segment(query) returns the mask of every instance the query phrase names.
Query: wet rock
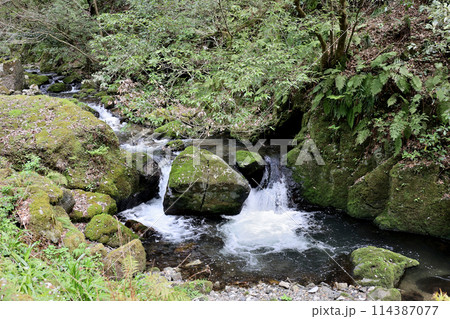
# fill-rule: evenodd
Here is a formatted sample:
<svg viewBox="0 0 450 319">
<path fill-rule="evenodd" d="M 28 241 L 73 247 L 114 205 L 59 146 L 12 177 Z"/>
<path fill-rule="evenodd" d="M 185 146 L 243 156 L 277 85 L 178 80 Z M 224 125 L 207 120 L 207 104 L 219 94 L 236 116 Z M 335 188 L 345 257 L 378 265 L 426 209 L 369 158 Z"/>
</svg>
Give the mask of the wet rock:
<svg viewBox="0 0 450 319">
<path fill-rule="evenodd" d="M 159 238 L 161 237 L 159 233 L 153 228 L 152 227 L 148 227 L 137 221 L 133 220 L 128 220 L 125 222 L 125 226 L 131 229 L 135 233 L 141 237 L 146 239 L 151 238 Z"/>
<path fill-rule="evenodd" d="M 258 187 L 263 177 L 265 169 L 265 163 L 263 159 L 258 153 L 241 150 L 236 152 L 236 165 L 238 169 L 249 182 L 252 187 Z"/>
<path fill-rule="evenodd" d="M 392 288 L 397 285 L 404 272 L 405 269 L 419 265 L 419 262 L 415 260 L 393 252 L 388 250 L 371 246 L 358 249 L 352 252 L 351 259 L 354 266 L 353 274 L 359 279 L 358 283 L 364 286 L 379 286 L 387 288 Z"/>
<path fill-rule="evenodd" d="M 173 163 L 170 175 L 166 194 L 164 200 L 164 206 L 166 214 L 173 215 L 200 215 L 210 217 L 218 217 L 221 215 L 235 215 L 239 213 L 245 200 L 248 196 L 250 192 L 250 186 L 243 176 L 234 170 L 221 158 L 205 150 L 200 150 L 194 147 L 189 147 L 177 156 Z"/>
<path fill-rule="evenodd" d="M 68 90 L 69 86 L 66 84 L 62 82 L 57 82 L 59 83 L 55 83 L 49 86 L 47 90 L 48 92 L 57 93 L 59 93 Z"/>
<path fill-rule="evenodd" d="M 0 87 L 4 87 L 6 90 L 19 91 L 23 90 L 24 84 L 24 70 L 20 61 L 21 60 L 9 60 L 0 64 Z"/>
</svg>

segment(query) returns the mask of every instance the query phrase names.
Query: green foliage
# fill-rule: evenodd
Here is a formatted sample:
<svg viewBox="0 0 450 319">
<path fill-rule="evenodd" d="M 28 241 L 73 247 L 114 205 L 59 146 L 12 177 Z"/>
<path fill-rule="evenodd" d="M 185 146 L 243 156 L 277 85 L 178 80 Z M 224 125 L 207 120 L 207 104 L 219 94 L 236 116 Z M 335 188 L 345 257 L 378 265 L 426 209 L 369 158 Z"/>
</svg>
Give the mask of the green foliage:
<svg viewBox="0 0 450 319">
<path fill-rule="evenodd" d="M 101 146 L 96 149 L 95 149 L 91 151 L 87 150 L 89 151 L 86 152 L 92 156 L 103 156 L 107 154 L 109 150 L 109 147 L 104 145 L 101 145 Z"/>
<path fill-rule="evenodd" d="M 30 171 L 35 171 L 37 172 L 43 169 L 41 165 L 41 158 L 34 154 L 30 154 L 28 157 L 29 160 L 23 165 L 23 171 L 29 172 Z"/>
<path fill-rule="evenodd" d="M 291 301 L 293 300 L 292 297 L 290 297 L 285 294 L 280 298 L 282 302 L 283 301 Z"/>
</svg>

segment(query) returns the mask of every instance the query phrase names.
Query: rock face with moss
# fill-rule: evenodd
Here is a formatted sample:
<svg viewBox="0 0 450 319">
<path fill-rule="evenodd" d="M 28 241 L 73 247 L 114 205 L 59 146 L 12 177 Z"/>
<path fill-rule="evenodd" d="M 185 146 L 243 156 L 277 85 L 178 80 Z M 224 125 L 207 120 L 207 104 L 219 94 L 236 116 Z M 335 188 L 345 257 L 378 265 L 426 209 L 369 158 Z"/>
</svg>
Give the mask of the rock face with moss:
<svg viewBox="0 0 450 319">
<path fill-rule="evenodd" d="M 38 87 L 49 82 L 49 77 L 45 75 L 41 75 L 29 73 L 25 73 L 28 78 L 26 81 L 29 87 L 30 86 L 34 84 L 38 86 Z"/>
<path fill-rule="evenodd" d="M 139 238 L 130 229 L 121 224 L 118 220 L 111 216 L 106 214 L 95 215 L 87 225 L 85 231 L 85 235 L 88 239 L 113 247 L 118 247 L 122 244 L 127 243 L 134 239 Z"/>
<path fill-rule="evenodd" d="M 75 200 L 75 204 L 70 214 L 69 215 L 72 221 L 77 222 L 89 222 L 93 217 L 97 215 L 104 214 L 114 215 L 117 211 L 117 206 L 115 201 L 108 195 L 99 193 L 95 193 L 87 192 L 80 190 L 73 190 L 72 193 Z"/>
<path fill-rule="evenodd" d="M 438 165 L 422 162 L 403 164 L 400 156 L 393 156 L 394 151 L 387 146 L 383 152 L 380 147 L 367 154 L 367 145 L 357 145 L 353 131 L 344 123 L 337 128 L 329 125 L 333 121 L 324 115 L 321 110 L 316 109 L 306 113 L 303 119 L 302 128 L 296 138 L 299 145 L 288 153 L 288 164 L 292 169 L 294 179 L 301 188 L 301 196 L 311 203 L 323 206 L 329 206 L 345 210 L 353 217 L 371 219 L 381 228 L 435 236 L 448 239 L 450 235 L 450 215 L 448 211 L 449 204 L 450 174 L 445 170 L 441 172 Z M 324 160 L 321 166 L 315 155 L 319 155 Z"/>
<path fill-rule="evenodd" d="M 351 256 L 351 260 L 354 267 L 353 274 L 359 279 L 358 283 L 364 286 L 380 286 L 386 288 L 394 288 L 399 282 L 403 274 L 405 269 L 419 265 L 418 261 L 393 252 L 386 249 L 370 246 L 358 249 L 352 252 Z"/>
<path fill-rule="evenodd" d="M 263 177 L 265 169 L 265 162 L 262 157 L 258 153 L 241 150 L 236 152 L 236 165 L 240 171 L 253 187 L 258 187 Z"/>
<path fill-rule="evenodd" d="M 8 90 L 17 91 L 21 91 L 24 87 L 24 71 L 21 62 L 18 60 L 10 60 L 0 64 L 0 86 Z"/>
<path fill-rule="evenodd" d="M 164 200 L 164 207 L 167 214 L 182 215 L 202 215 L 212 217 L 222 215 L 235 215 L 239 213 L 245 200 L 248 196 L 250 191 L 250 186 L 243 176 L 234 170 L 223 160 L 219 157 L 205 150 L 201 150 L 191 146 L 178 155 L 173 162 L 166 193 Z"/>
<path fill-rule="evenodd" d="M 144 247 L 139 239 L 136 239 L 119 248 L 108 253 L 104 259 L 105 271 L 107 275 L 117 279 L 121 279 L 127 275 L 130 277 L 137 272 L 143 272 L 146 267 L 146 253 Z M 127 274 L 123 271 L 127 271 L 130 273 Z"/>
<path fill-rule="evenodd" d="M 106 194 L 119 201 L 125 200 L 145 189 L 157 186 L 157 182 L 141 176 L 135 164 L 131 162 L 127 163 L 127 152 L 120 149 L 118 139 L 110 127 L 90 113 L 85 111 L 70 100 L 41 96 L 32 97 L 22 96 L 0 96 L 0 155 L 5 157 L 16 166 L 20 166 L 27 162 L 31 153 L 41 158 L 42 165 L 49 169 L 62 175 L 67 179 L 67 188 L 87 190 Z M 156 185 L 149 185 L 145 183 L 152 183 Z M 149 200 L 149 198 L 140 199 Z"/>
</svg>

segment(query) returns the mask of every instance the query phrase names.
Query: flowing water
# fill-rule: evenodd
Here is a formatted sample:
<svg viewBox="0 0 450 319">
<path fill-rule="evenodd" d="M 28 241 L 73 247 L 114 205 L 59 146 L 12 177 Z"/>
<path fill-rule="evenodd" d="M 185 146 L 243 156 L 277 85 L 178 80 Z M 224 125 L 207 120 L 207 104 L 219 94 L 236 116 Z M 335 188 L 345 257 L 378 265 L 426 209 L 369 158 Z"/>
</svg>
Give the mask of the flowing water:
<svg viewBox="0 0 450 319">
<path fill-rule="evenodd" d="M 131 209 L 121 212 L 120 216 L 124 221 L 131 219 L 153 228 L 158 234 L 144 242 L 150 261 L 160 268 L 168 266 L 174 267 L 184 262 L 199 259 L 202 264 L 190 270 L 184 270 L 187 276 L 200 272 L 199 276 L 226 283 L 247 283 L 251 282 L 289 279 L 303 283 L 324 281 L 328 282 L 339 281 L 354 283 L 348 274 L 350 270 L 348 256 L 354 249 L 370 245 L 386 248 L 419 260 L 420 266 L 407 271 L 400 286 L 405 299 L 427 299 L 438 287 L 450 292 L 450 247 L 449 242 L 430 237 L 380 230 L 367 221 L 357 220 L 335 210 L 303 208 L 291 201 L 289 186 L 289 173 L 280 164 L 278 158 L 267 149 L 265 158 L 267 165 L 261 188 L 253 188 L 240 214 L 219 220 L 214 220 L 164 215 L 163 202 L 173 157 L 165 158 L 157 156 L 162 172 L 160 183 L 159 197 Z M 153 140 L 150 134 L 138 134 L 139 138 L 130 138 L 130 134 L 124 134 L 124 124 L 117 117 L 97 103 L 89 102 L 89 106 L 99 113 L 99 118 L 109 124 L 119 137 L 123 148 L 133 152 L 150 152 L 163 155 L 166 140 Z M 69 98 L 79 87 L 73 86 L 71 91 L 51 95 Z M 45 94 L 48 85 L 40 88 Z M 53 77 L 53 82 L 61 79 Z"/>
</svg>

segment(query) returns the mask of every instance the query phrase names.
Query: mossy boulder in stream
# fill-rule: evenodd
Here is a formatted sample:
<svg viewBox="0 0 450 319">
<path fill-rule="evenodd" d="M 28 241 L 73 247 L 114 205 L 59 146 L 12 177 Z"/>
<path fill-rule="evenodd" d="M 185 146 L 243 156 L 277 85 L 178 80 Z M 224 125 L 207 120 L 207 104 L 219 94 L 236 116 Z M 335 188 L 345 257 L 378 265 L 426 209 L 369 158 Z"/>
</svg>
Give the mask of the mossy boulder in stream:
<svg viewBox="0 0 450 319">
<path fill-rule="evenodd" d="M 28 80 L 26 81 L 29 87 L 30 86 L 34 84 L 38 86 L 38 87 L 49 82 L 49 77 L 45 75 L 41 75 L 29 73 L 26 73 L 27 77 L 28 75 Z"/>
<path fill-rule="evenodd" d="M 406 268 L 413 267 L 419 265 L 418 261 L 404 256 L 386 249 L 369 246 L 368 247 L 360 248 L 352 252 L 351 256 L 351 260 L 354 267 L 353 273 L 357 277 L 359 285 L 368 286 L 380 286 L 386 288 L 393 288 L 398 284 Z"/>
<path fill-rule="evenodd" d="M 73 190 L 72 193 L 75 200 L 75 204 L 72 211 L 69 215 L 72 221 L 77 222 L 89 222 L 93 217 L 97 215 L 104 214 L 114 215 L 117 211 L 117 206 L 115 201 L 108 195 L 99 193 L 95 193 L 87 192 L 80 190 Z"/>
<path fill-rule="evenodd" d="M 205 150 L 201 150 L 191 146 L 179 154 L 173 162 L 166 193 L 164 200 L 164 206 L 166 214 L 181 215 L 201 215 L 211 217 L 217 217 L 221 215 L 235 215 L 239 213 L 245 200 L 248 196 L 250 191 L 250 186 L 243 176 L 234 170 L 221 158 Z"/>
<path fill-rule="evenodd" d="M 249 181 L 252 186 L 255 187 L 259 186 L 264 174 L 265 168 L 265 162 L 261 156 L 257 153 L 243 150 L 236 151 L 236 165 L 245 178 Z"/>
<path fill-rule="evenodd" d="M 104 259 L 105 271 L 107 275 L 117 279 L 121 279 L 126 276 L 130 277 L 136 272 L 143 272 L 146 267 L 146 253 L 144 247 L 139 239 L 136 239 L 119 248 L 108 253 Z M 131 272 L 127 274 L 123 271 L 127 270 Z"/>
<path fill-rule="evenodd" d="M 144 189 L 157 187 L 158 182 L 141 175 L 133 161 L 127 161 L 127 153 L 119 148 L 119 142 L 117 136 L 107 124 L 99 120 L 92 114 L 84 110 L 70 100 L 40 95 L 31 97 L 25 96 L 0 96 L 0 156 L 5 156 L 14 166 L 21 166 L 29 160 L 30 153 L 38 156 L 41 160 L 41 164 L 52 171 L 62 174 L 67 180 L 67 188 L 84 190 L 107 194 L 119 201 L 125 201 L 131 196 L 139 193 Z M 138 197 L 143 201 L 151 199 Z"/>
<path fill-rule="evenodd" d="M 85 231 L 85 236 L 90 240 L 98 242 L 107 245 L 111 247 L 118 247 L 123 244 L 127 243 L 134 239 L 139 237 L 135 234 L 128 228 L 121 224 L 118 220 L 111 216 L 106 214 L 95 215 L 87 225 Z"/>
<path fill-rule="evenodd" d="M 59 93 L 65 91 L 69 88 L 68 85 L 62 82 L 57 82 L 59 83 L 55 83 L 49 86 L 47 90 L 49 92 L 55 93 Z"/>
</svg>

